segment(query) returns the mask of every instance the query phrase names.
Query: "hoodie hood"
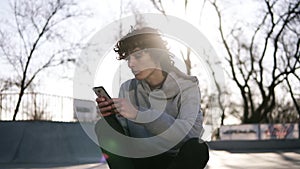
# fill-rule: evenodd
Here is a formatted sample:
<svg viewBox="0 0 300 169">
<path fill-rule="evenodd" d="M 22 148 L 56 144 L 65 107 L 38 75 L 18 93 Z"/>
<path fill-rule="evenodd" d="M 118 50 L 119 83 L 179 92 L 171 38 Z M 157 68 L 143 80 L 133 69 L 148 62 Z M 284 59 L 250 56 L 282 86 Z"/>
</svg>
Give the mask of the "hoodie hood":
<svg viewBox="0 0 300 169">
<path fill-rule="evenodd" d="M 151 89 L 147 82 L 143 80 L 137 82 L 137 89 L 138 91 L 143 93 L 148 96 L 150 96 L 156 99 L 162 99 L 160 100 L 170 99 L 176 97 L 179 93 L 188 88 L 191 87 L 191 84 L 196 85 L 198 85 L 198 79 L 194 76 L 189 76 L 185 74 L 178 70 L 170 72 L 169 72 L 161 88 L 159 88 L 152 90 Z"/>
</svg>

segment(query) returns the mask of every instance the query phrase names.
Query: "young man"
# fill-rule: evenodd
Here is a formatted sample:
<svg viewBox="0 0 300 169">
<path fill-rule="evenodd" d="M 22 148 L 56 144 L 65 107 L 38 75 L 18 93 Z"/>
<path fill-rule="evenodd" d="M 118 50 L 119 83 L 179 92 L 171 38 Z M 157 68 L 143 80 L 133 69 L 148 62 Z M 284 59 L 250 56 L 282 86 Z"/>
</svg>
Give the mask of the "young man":
<svg viewBox="0 0 300 169">
<path fill-rule="evenodd" d="M 148 27 L 144 27 L 130 32 L 117 43 L 114 50 L 118 53 L 120 59 L 127 59 L 128 65 L 135 77 L 122 84 L 120 89 L 119 98 L 114 98 L 110 99 L 103 97 L 96 98 L 102 117 L 97 123 L 95 129 L 99 142 L 104 137 L 110 137 L 103 128 L 103 120 L 106 120 L 109 125 L 115 130 L 129 137 L 139 139 L 144 139 L 144 147 L 149 147 L 148 151 L 154 152 L 153 155 L 149 155 L 138 157 L 123 156 L 116 153 L 112 153 L 102 146 L 102 152 L 108 155 L 107 161 L 111 169 L 199 169 L 205 167 L 209 158 L 208 147 L 200 138 L 203 131 L 202 124 L 203 117 L 200 107 L 200 92 L 197 78 L 192 76 L 188 76 L 175 67 L 171 55 L 166 46 L 166 42 L 161 37 L 159 32 L 155 29 Z M 130 148 L 138 154 L 148 148 L 139 148 L 142 147 L 138 145 Z M 116 145 L 123 147 L 128 146 L 121 140 L 114 140 Z"/>
</svg>

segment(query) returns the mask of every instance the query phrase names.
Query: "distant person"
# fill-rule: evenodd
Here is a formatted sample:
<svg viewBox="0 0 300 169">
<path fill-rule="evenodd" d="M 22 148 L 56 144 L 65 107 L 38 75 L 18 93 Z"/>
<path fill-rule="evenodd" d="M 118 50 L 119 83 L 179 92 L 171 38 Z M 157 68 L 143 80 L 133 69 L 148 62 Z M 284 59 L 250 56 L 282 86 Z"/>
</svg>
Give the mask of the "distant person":
<svg viewBox="0 0 300 169">
<path fill-rule="evenodd" d="M 123 134 L 133 138 L 145 138 L 158 137 L 158 141 L 152 144 L 167 145 L 179 138 L 178 143 L 165 152 L 149 157 L 125 157 L 109 152 L 103 147 L 101 148 L 103 153 L 107 155 L 107 161 L 110 169 L 198 169 L 206 167 L 209 157 L 208 145 L 200 139 L 203 132 L 202 122 L 203 116 L 200 106 L 200 91 L 198 85 L 198 81 L 196 77 L 187 75 L 174 66 L 172 56 L 166 47 L 167 43 L 162 38 L 158 30 L 148 27 L 142 27 L 144 28 L 134 29 L 116 43 L 114 50 L 119 55 L 118 60 L 126 60 L 135 78 L 129 80 L 123 83 L 120 89 L 119 98 L 114 98 L 98 97 L 96 100 L 102 116 L 104 117 L 97 122 L 95 129 L 99 142 L 103 137 L 107 137 L 107 132 L 102 130 L 103 120 L 106 120 L 112 128 Z M 119 145 L 126 147 L 121 140 L 114 140 Z M 129 148 L 139 152 L 139 146 L 134 146 Z M 149 144 L 145 140 L 145 145 Z"/>
</svg>

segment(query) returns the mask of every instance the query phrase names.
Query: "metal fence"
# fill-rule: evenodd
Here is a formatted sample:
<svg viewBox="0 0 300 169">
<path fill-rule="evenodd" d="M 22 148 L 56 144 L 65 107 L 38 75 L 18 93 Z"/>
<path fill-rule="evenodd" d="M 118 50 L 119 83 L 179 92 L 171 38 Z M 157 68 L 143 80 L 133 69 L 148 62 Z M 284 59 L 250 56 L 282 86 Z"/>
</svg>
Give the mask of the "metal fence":
<svg viewBox="0 0 300 169">
<path fill-rule="evenodd" d="M 20 105 L 19 111 L 16 117 L 16 120 L 44 120 L 59 121 L 63 121 L 67 122 L 76 120 L 74 113 L 73 104 L 73 98 L 71 97 L 60 96 L 41 93 L 25 93 L 23 96 L 22 101 Z M 0 93 L 0 120 L 12 120 L 19 95 L 18 93 Z"/>
</svg>

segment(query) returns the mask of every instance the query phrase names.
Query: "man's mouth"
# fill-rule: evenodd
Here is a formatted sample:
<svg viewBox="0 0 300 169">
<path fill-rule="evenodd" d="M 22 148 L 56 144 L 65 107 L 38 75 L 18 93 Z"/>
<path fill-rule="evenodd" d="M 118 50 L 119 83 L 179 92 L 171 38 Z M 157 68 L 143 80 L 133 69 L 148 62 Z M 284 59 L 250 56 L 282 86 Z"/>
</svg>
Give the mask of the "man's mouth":
<svg viewBox="0 0 300 169">
<path fill-rule="evenodd" d="M 132 73 L 135 75 L 139 74 L 141 72 L 137 70 L 132 70 Z"/>
</svg>

